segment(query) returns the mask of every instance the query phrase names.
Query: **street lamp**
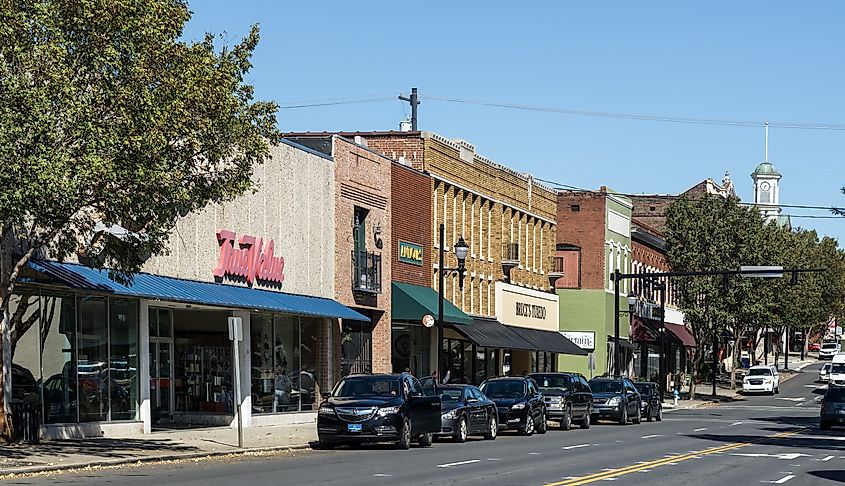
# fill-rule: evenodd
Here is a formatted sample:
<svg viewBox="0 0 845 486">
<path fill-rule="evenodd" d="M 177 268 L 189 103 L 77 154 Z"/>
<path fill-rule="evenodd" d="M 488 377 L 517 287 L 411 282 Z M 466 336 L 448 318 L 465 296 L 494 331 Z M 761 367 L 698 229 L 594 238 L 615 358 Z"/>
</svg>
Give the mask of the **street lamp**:
<svg viewBox="0 0 845 486">
<path fill-rule="evenodd" d="M 462 236 L 458 240 L 454 245 L 454 251 L 458 264 L 457 268 L 449 268 L 445 267 L 445 225 L 440 223 L 439 232 L 440 237 L 439 254 L 439 261 L 438 310 L 437 326 L 438 332 L 437 357 L 437 371 L 439 380 L 443 380 L 443 364 L 442 353 L 444 334 L 444 302 L 445 298 L 444 294 L 445 276 L 446 273 L 457 272 L 459 276 L 459 289 L 462 293 L 465 273 L 466 272 L 465 263 L 469 248 Z"/>
</svg>

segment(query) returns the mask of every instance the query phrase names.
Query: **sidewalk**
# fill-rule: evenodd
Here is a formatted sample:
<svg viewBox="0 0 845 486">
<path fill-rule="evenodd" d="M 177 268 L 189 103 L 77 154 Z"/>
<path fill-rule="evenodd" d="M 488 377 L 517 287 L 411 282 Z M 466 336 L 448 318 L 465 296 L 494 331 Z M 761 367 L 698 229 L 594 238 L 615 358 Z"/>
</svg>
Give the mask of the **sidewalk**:
<svg viewBox="0 0 845 486">
<path fill-rule="evenodd" d="M 687 410 L 701 407 L 716 406 L 722 403 L 740 401 L 746 399 L 738 392 L 741 388 L 741 384 L 736 391 L 731 391 L 729 387 L 729 379 L 717 381 L 717 393 L 716 397 L 712 397 L 712 383 L 707 383 L 699 384 L 696 388 L 697 399 L 691 400 L 688 393 L 684 390 L 676 408 L 672 400 L 666 400 L 663 405 L 664 411 L 669 412 L 673 410 Z M 799 359 L 801 355 L 790 353 L 789 370 L 782 369 L 783 362 L 781 360 L 778 367 L 780 369 L 781 377 L 781 382 L 787 381 L 793 377 L 805 367 L 816 362 L 815 358 L 806 355 L 804 360 Z M 727 377 L 731 376 L 728 372 Z"/>
<path fill-rule="evenodd" d="M 198 429 L 170 430 L 123 438 L 103 438 L 45 441 L 37 445 L 17 444 L 0 447 L 0 479 L 13 474 L 22 474 L 92 467 L 106 467 L 134 463 L 179 460 L 247 453 L 256 454 L 307 448 L 309 443 L 316 440 L 316 426 L 312 424 L 244 428 L 244 449 L 237 449 L 237 430 L 223 427 Z"/>
</svg>

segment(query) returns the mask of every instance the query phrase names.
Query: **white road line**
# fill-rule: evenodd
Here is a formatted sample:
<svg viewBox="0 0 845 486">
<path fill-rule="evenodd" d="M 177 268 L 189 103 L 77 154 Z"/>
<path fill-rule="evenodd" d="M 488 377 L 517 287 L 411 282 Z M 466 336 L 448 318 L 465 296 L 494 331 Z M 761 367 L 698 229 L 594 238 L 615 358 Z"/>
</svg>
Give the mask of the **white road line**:
<svg viewBox="0 0 845 486">
<path fill-rule="evenodd" d="M 825 462 L 829 461 L 835 457 L 833 456 L 828 456 L 820 460 L 821 462 Z"/>
<path fill-rule="evenodd" d="M 650 435 L 642 436 L 641 439 L 647 439 L 659 437 L 661 437 L 664 435 L 657 434 L 654 434 Z"/>
<path fill-rule="evenodd" d="M 529 455 L 541 455 L 541 453 L 539 452 L 530 452 Z"/>
<path fill-rule="evenodd" d="M 481 461 L 476 459 L 474 460 L 469 460 L 452 463 L 437 465 L 438 468 L 446 468 L 456 466 L 471 464 L 480 462 Z"/>
<path fill-rule="evenodd" d="M 707 430 L 707 428 L 705 427 L 702 428 L 694 429 L 694 432 L 699 432 Z"/>
<path fill-rule="evenodd" d="M 378 473 L 380 474 L 374 474 L 374 477 L 391 477 L 393 476 L 388 474 L 384 474 Z"/>
<path fill-rule="evenodd" d="M 772 481 L 766 481 L 773 484 L 782 484 L 794 478 L 796 476 L 792 474 L 790 474 L 778 480 Z"/>
<path fill-rule="evenodd" d="M 578 444 L 580 445 L 576 445 L 566 446 L 562 447 L 562 450 L 568 450 L 586 447 L 588 447 L 591 445 L 589 444 Z"/>
<path fill-rule="evenodd" d="M 742 421 L 738 421 L 733 423 L 729 426 L 735 426 L 743 424 L 743 422 Z"/>
<path fill-rule="evenodd" d="M 612 478 L 605 478 L 602 480 L 607 481 L 614 481 L 618 478 L 614 478 L 610 477 Z"/>
</svg>

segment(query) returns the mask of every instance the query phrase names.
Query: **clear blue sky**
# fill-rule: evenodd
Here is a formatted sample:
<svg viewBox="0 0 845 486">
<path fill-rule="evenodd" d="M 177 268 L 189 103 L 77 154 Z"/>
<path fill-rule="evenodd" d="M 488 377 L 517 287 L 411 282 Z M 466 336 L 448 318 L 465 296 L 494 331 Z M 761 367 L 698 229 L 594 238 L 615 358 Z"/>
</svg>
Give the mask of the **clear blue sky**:
<svg viewBox="0 0 845 486">
<path fill-rule="evenodd" d="M 233 44 L 258 22 L 262 37 L 249 81 L 255 85 L 257 97 L 287 103 L 382 94 L 393 96 L 416 85 L 423 97 L 427 95 L 593 111 L 732 120 L 845 124 L 845 2 L 834 0 L 814 2 L 756 1 L 700 2 L 546 2 L 305 2 L 205 0 L 192 2 L 193 17 L 185 30 L 186 39 L 200 39 L 204 32 L 214 32 Z M 718 182 L 728 169 L 743 201 L 753 200 L 750 174 L 764 156 L 763 129 L 585 117 L 457 104 L 423 99 L 419 114 L 419 128 L 472 142 L 481 154 L 518 170 L 570 185 L 595 189 L 604 184 L 625 193 L 676 193 L 709 176 Z M 777 129 L 770 129 L 769 159 L 784 176 L 781 183 L 781 204 L 845 205 L 840 189 L 845 183 L 845 131 Z M 405 102 L 387 101 L 279 111 L 279 127 L 286 131 L 393 130 L 409 111 Z M 842 239 L 845 235 L 845 220 L 793 219 L 793 223 Z M 827 215 L 821 211 L 785 208 L 784 213 Z"/>
</svg>

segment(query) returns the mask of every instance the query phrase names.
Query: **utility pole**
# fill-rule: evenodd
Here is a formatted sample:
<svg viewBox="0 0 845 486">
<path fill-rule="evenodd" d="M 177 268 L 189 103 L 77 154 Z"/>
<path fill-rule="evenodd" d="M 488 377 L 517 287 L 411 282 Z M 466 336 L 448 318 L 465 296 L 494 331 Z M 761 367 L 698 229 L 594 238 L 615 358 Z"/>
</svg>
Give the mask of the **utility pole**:
<svg viewBox="0 0 845 486">
<path fill-rule="evenodd" d="M 411 88 L 411 92 L 410 97 L 399 96 L 398 99 L 409 103 L 411 108 L 411 127 L 412 131 L 418 131 L 417 116 L 418 106 L 420 103 L 418 96 L 417 88 L 415 87 Z"/>
</svg>

